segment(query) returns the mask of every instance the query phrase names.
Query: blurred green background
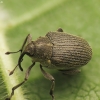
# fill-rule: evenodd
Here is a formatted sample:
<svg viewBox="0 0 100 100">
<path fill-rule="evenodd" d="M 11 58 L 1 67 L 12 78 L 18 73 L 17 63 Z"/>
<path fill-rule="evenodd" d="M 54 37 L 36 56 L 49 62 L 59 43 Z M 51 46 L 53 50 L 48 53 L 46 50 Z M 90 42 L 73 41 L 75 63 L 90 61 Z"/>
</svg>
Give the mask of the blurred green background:
<svg viewBox="0 0 100 100">
<path fill-rule="evenodd" d="M 100 63 L 99 59 L 100 55 L 100 45 L 99 47 L 100 39 L 100 1 L 98 0 L 45 0 L 0 0 L 0 35 L 1 33 L 3 37 L 4 36 L 5 46 L 8 50 L 13 51 L 19 50 L 24 40 L 28 33 L 32 34 L 33 40 L 35 40 L 40 36 L 45 36 L 45 34 L 49 31 L 56 31 L 60 26 L 65 32 L 80 36 L 87 40 L 92 48 L 93 52 L 92 60 L 86 65 L 87 66 L 82 67 L 82 72 L 79 74 L 72 76 L 65 76 L 56 70 L 49 70 L 45 68 L 46 71 L 51 73 L 54 77 L 56 81 L 55 92 L 54 90 L 55 100 L 100 100 Z M 49 90 L 51 85 L 51 82 L 45 79 L 42 74 L 39 67 L 39 63 L 37 63 L 32 70 L 28 81 L 21 87 L 23 93 L 20 95 L 23 95 L 24 100 L 51 100 L 51 98 L 49 94 Z M 4 100 L 10 93 L 7 84 L 8 84 L 6 79 L 4 78 L 8 75 L 1 70 L 6 70 L 3 63 L 5 62 L 7 66 L 9 65 L 1 55 L 0 58 L 0 95 L 1 99 L 0 100 Z M 25 71 L 31 63 L 31 62 L 30 58 L 26 57 L 25 57 L 23 62 L 22 65 L 24 69 L 24 72 L 21 72 L 18 68 L 14 73 L 16 77 L 19 82 L 23 81 L 25 73 Z M 11 55 L 12 60 L 10 61 L 16 66 L 19 55 L 20 54 L 13 54 L 15 55 Z M 0 49 L 1 53 L 2 54 L 6 52 L 5 48 L 4 48 L 4 52 L 1 47 L 3 45 L 2 40 Z M 19 100 L 20 97 L 17 97 L 17 99 L 11 99 L 14 100 Z M 12 69 L 7 69 L 11 70 L 15 67 L 13 66 L 12 65 Z M 9 82 L 13 80 L 8 79 Z M 2 37 L 0 37 L 1 41 Z M 16 91 L 15 94 L 16 96 Z"/>
</svg>

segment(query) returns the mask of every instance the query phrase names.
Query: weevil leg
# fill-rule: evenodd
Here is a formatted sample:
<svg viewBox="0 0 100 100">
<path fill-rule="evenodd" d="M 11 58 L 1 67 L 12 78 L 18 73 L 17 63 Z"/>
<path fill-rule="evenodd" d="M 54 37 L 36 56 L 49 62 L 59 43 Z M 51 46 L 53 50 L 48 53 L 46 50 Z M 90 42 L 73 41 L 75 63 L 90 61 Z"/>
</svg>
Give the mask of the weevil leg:
<svg viewBox="0 0 100 100">
<path fill-rule="evenodd" d="M 72 70 L 58 70 L 60 71 L 65 75 L 73 75 L 81 72 L 81 69 L 74 69 Z"/>
<path fill-rule="evenodd" d="M 29 44 L 32 40 L 32 38 L 30 34 L 28 34 L 24 41 L 22 45 L 21 50 L 23 50 L 23 49 L 27 42 Z"/>
<path fill-rule="evenodd" d="M 52 100 L 56 100 L 54 98 L 54 93 L 53 95 L 55 84 L 55 80 L 53 76 L 43 70 L 42 65 L 40 63 L 40 68 L 45 78 L 51 81 L 52 83 L 50 90 L 50 95 L 52 96 Z"/>
<path fill-rule="evenodd" d="M 59 32 L 63 32 L 63 29 L 62 28 L 58 28 L 57 31 Z"/>
<path fill-rule="evenodd" d="M 4 99 L 6 100 L 10 100 L 14 94 L 14 91 L 23 84 L 28 80 L 30 72 L 32 68 L 35 64 L 36 63 L 32 63 L 32 65 L 28 67 L 27 72 L 26 70 L 24 81 L 23 81 L 17 85 L 12 88 L 12 92 L 9 98 Z"/>
</svg>

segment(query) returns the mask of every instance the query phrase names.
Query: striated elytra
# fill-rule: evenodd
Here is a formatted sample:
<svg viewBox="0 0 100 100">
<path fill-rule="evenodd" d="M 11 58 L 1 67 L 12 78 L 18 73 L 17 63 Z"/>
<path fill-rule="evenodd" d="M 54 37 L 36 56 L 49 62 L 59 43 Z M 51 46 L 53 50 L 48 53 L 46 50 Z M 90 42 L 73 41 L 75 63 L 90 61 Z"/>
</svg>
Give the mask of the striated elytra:
<svg viewBox="0 0 100 100">
<path fill-rule="evenodd" d="M 32 41 L 32 38 L 30 34 L 28 34 L 28 35 L 24 41 L 23 45 L 22 45 L 21 49 L 15 52 L 6 52 L 6 54 L 10 54 L 14 53 L 21 52 L 18 62 L 17 66 L 11 71 L 9 75 L 12 75 L 18 65 L 21 71 L 23 71 L 23 69 L 21 66 L 21 63 L 23 60 L 24 55 L 28 55 L 32 60 L 32 65 L 29 66 L 26 72 L 24 81 L 17 85 L 12 88 L 12 92 L 10 96 L 11 97 L 6 98 L 6 100 L 10 100 L 14 94 L 14 90 L 16 89 L 24 83 L 28 79 L 31 69 L 35 64 L 35 62 L 40 62 L 40 67 L 42 74 L 43 72 L 44 77 L 51 81 L 52 83 L 50 91 L 50 94 L 52 98 L 52 100 L 55 100 L 54 97 L 53 93 L 55 85 L 55 81 L 54 77 L 50 74 L 46 72 L 45 71 L 43 68 L 44 67 L 51 69 L 56 69 L 60 71 L 64 74 L 69 74 L 71 75 L 80 72 L 79 68 L 87 64 L 90 60 L 92 56 L 92 50 L 87 41 L 80 37 L 65 33 L 60 27 L 57 31 L 52 32 L 48 32 L 45 37 L 39 37 L 36 41 Z"/>
</svg>

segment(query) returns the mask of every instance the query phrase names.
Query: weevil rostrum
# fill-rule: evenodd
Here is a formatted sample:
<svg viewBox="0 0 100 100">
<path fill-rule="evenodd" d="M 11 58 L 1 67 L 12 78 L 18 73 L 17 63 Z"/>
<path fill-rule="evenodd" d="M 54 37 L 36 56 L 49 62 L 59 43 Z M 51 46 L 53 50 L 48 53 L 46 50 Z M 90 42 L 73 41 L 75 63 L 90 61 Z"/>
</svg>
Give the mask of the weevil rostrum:
<svg viewBox="0 0 100 100">
<path fill-rule="evenodd" d="M 32 57 L 32 63 L 28 68 L 26 72 L 24 81 L 17 85 L 12 88 L 12 92 L 10 96 L 11 97 L 6 98 L 6 100 L 11 100 L 11 99 L 14 94 L 15 89 L 16 89 L 26 82 L 29 76 L 30 72 L 32 68 L 35 64 L 35 62 L 40 62 L 40 67 L 41 71 L 45 78 L 51 81 L 52 82 L 50 92 L 50 94 L 52 98 L 52 100 L 56 100 L 54 98 L 54 93 L 53 95 L 55 84 L 55 80 L 53 76 L 45 71 L 43 68 L 44 67 L 48 68 L 49 69 L 56 69 L 66 75 L 69 74 L 73 75 L 72 74 L 78 73 L 82 70 L 79 70 L 79 68 L 87 64 L 90 60 L 92 56 L 92 50 L 87 41 L 80 37 L 65 33 L 60 27 L 57 31 L 49 32 L 47 33 L 45 37 L 39 37 L 36 41 L 32 41 L 32 38 L 30 34 L 28 34 L 28 35 L 24 41 L 23 45 L 22 45 L 21 49 L 15 52 L 6 52 L 6 54 L 10 54 L 14 53 L 21 52 L 18 62 L 17 66 L 10 72 L 10 75 L 13 74 L 18 65 L 21 71 L 23 71 L 23 69 L 21 66 L 21 63 L 23 60 L 24 55 L 28 55 L 31 59 Z M 27 42 L 27 46 L 26 44 Z"/>
</svg>

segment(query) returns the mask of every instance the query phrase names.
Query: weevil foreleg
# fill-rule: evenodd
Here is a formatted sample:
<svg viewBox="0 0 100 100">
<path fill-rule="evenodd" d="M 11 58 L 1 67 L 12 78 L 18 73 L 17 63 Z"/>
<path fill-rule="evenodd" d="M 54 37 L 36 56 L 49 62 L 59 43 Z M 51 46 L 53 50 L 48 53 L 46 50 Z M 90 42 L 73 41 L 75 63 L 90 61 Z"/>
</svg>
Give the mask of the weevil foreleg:
<svg viewBox="0 0 100 100">
<path fill-rule="evenodd" d="M 22 52 L 24 47 L 25 47 L 26 43 L 28 43 L 29 44 L 32 40 L 32 38 L 30 34 L 28 34 L 24 41 L 22 47 L 21 48 Z"/>
<path fill-rule="evenodd" d="M 28 67 L 27 72 L 26 70 L 24 81 L 23 81 L 17 85 L 12 88 L 12 92 L 9 98 L 4 99 L 6 100 L 10 100 L 14 94 L 14 91 L 23 84 L 28 80 L 30 72 L 32 68 L 35 64 L 36 63 L 32 63 L 32 65 Z"/>
<path fill-rule="evenodd" d="M 43 70 L 42 65 L 40 65 L 40 68 L 45 78 L 51 81 L 52 83 L 50 90 L 50 95 L 52 96 L 52 100 L 56 100 L 54 98 L 53 90 L 54 91 L 55 84 L 55 80 L 53 76 Z"/>
</svg>

